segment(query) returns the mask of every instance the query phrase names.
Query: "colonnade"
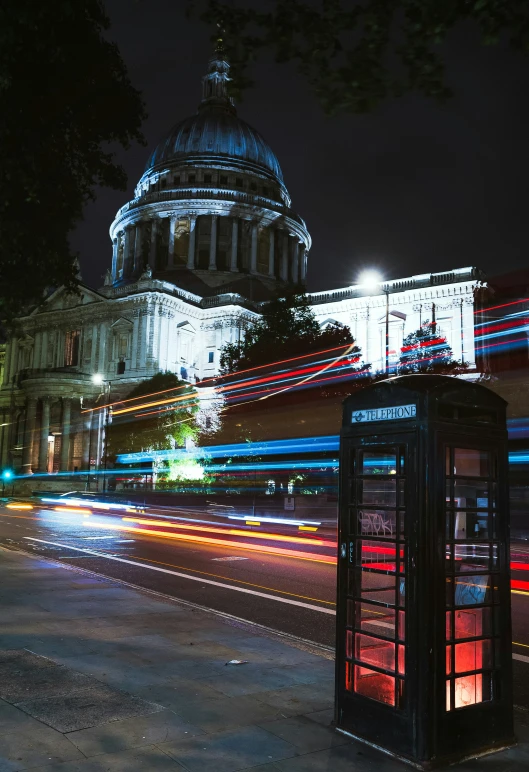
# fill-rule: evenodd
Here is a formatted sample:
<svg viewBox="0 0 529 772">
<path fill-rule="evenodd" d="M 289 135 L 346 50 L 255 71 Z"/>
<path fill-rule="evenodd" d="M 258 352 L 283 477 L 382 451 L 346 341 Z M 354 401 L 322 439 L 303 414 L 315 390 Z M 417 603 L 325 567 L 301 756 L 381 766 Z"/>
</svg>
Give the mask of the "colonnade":
<svg viewBox="0 0 529 772">
<path fill-rule="evenodd" d="M 283 281 L 306 282 L 307 258 L 305 244 L 299 237 L 283 228 L 263 225 L 260 221 L 253 221 L 251 225 L 250 253 L 248 262 L 250 274 L 260 273 Z M 169 220 L 166 269 L 170 270 L 175 267 L 175 233 L 177 221 L 183 219 L 181 215 L 174 215 L 168 218 L 153 218 L 148 221 L 138 221 L 126 226 L 113 241 L 112 274 L 114 281 L 135 276 L 141 271 L 143 250 L 142 225 L 151 223 L 150 241 L 148 247 L 148 263 L 152 270 L 156 271 L 157 246 L 160 229 L 164 220 Z M 239 234 L 239 224 L 245 221 L 241 218 L 232 218 L 231 244 L 226 269 L 232 272 L 239 272 L 240 243 Z M 190 270 L 198 269 L 197 246 L 197 224 L 200 216 L 191 215 L 184 218 L 189 220 L 189 236 L 186 267 Z M 217 263 L 219 220 L 222 215 L 212 214 L 206 216 L 211 218 L 211 233 L 209 243 L 209 259 L 207 269 L 211 271 L 220 270 Z M 258 270 L 258 241 L 260 228 L 264 228 L 269 235 L 269 247 L 267 271 Z M 276 256 L 276 240 L 280 245 L 279 254 Z"/>
<path fill-rule="evenodd" d="M 51 427 L 51 411 L 56 399 L 48 396 L 38 398 L 34 396 L 28 396 L 25 408 L 25 419 L 23 435 L 21 473 L 30 474 L 36 471 L 46 473 L 49 467 L 49 442 Z M 72 403 L 76 399 L 72 397 L 60 397 L 61 407 L 60 433 L 56 432 L 55 437 L 60 435 L 61 439 L 59 462 L 59 472 L 71 471 L 71 452 L 75 437 L 81 430 L 82 436 L 81 470 L 89 470 L 91 453 L 95 450 L 97 456 L 100 444 L 100 427 L 91 410 L 81 413 L 80 420 L 80 426 L 72 424 Z M 38 421 L 38 407 L 40 401 L 40 421 Z M 96 430 L 92 438 L 92 429 Z M 35 457 L 38 461 L 35 467 Z"/>
</svg>

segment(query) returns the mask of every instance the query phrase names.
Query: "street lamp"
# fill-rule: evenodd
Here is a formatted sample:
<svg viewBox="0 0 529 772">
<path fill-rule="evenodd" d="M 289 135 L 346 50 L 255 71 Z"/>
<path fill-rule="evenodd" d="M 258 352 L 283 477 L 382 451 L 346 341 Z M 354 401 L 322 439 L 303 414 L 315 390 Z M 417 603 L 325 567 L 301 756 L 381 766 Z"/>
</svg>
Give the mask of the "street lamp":
<svg viewBox="0 0 529 772">
<path fill-rule="evenodd" d="M 104 450 L 103 459 L 103 495 L 106 491 L 106 477 L 108 454 L 108 429 L 110 421 L 111 406 L 110 405 L 110 397 L 111 381 L 104 378 L 102 374 L 98 373 L 92 374 L 92 384 L 101 386 L 106 385 L 105 416 Z"/>
<path fill-rule="evenodd" d="M 385 369 L 386 377 L 389 373 L 389 290 L 387 286 L 382 286 L 382 277 L 377 271 L 369 270 L 362 273 L 359 278 L 359 284 L 370 291 L 374 291 L 378 289 L 382 290 L 386 296 L 385 334 Z"/>
<path fill-rule="evenodd" d="M 9 469 L 5 469 L 2 473 L 2 496 L 4 496 L 5 490 L 5 485 L 6 481 L 8 481 L 13 478 L 13 472 Z"/>
</svg>

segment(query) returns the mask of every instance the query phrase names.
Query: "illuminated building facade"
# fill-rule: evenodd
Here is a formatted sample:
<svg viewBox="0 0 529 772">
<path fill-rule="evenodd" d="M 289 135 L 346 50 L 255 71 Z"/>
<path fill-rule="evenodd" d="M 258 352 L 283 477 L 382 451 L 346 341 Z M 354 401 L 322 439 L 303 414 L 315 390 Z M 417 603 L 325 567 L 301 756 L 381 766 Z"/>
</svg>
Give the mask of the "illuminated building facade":
<svg viewBox="0 0 529 772">
<path fill-rule="evenodd" d="M 196 114 L 178 123 L 152 153 L 135 191 L 135 198 L 120 209 L 110 228 L 112 263 L 99 290 L 80 284 L 80 296 L 69 295 L 60 287 L 42 306 L 20 320 L 20 332 L 8 342 L 0 362 L 0 467 L 10 465 L 25 472 L 86 470 L 91 459 L 101 459 L 102 418 L 80 410 L 101 401 L 102 387 L 93 384 L 92 375 L 99 373 L 114 397 L 122 397 L 137 384 L 160 371 L 169 371 L 195 384 L 218 373 L 221 346 L 238 340 L 274 290 L 289 283 L 305 284 L 311 239 L 304 221 L 294 212 L 278 160 L 259 133 L 239 118 L 227 90 L 229 66 L 218 48 L 202 81 L 202 98 Z M 373 370 L 383 369 L 386 310 L 392 361 L 404 336 L 435 314 L 440 331 L 447 337 L 455 356 L 474 367 L 474 290 L 481 277 L 473 268 L 388 282 L 374 297 L 358 286 L 310 295 L 321 326 L 337 321 L 349 325 Z"/>
</svg>

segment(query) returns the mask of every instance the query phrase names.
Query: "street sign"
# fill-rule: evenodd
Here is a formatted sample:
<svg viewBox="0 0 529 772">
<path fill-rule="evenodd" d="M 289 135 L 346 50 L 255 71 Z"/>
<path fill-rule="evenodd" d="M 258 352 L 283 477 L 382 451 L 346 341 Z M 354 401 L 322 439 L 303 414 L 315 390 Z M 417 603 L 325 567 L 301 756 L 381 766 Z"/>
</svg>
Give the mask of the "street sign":
<svg viewBox="0 0 529 772">
<path fill-rule="evenodd" d="M 352 423 L 363 423 L 377 421 L 396 420 L 416 418 L 416 404 L 410 404 L 404 405 L 381 408 L 369 408 L 353 411 L 351 419 Z"/>
<path fill-rule="evenodd" d="M 295 497 L 285 497 L 284 502 L 284 510 L 287 511 L 294 511 L 295 509 Z"/>
</svg>

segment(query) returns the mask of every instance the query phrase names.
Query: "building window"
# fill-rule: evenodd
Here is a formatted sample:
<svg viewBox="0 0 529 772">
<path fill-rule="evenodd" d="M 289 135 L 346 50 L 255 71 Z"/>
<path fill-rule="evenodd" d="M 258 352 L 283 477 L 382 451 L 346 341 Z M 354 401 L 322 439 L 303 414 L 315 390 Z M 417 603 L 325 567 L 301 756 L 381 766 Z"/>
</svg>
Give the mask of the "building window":
<svg viewBox="0 0 529 772">
<path fill-rule="evenodd" d="M 125 373 L 125 368 L 126 366 L 125 361 L 122 360 L 117 363 L 117 375 L 121 375 Z"/>
<path fill-rule="evenodd" d="M 211 183 L 212 181 L 212 175 L 210 174 L 205 174 L 204 177 L 204 182 L 207 183 Z"/>
<path fill-rule="evenodd" d="M 167 181 L 165 180 L 167 179 L 162 179 L 160 183 L 161 187 L 162 188 L 166 188 Z"/>
<path fill-rule="evenodd" d="M 243 179 L 239 177 L 237 177 L 236 180 L 236 187 L 242 188 L 243 186 Z"/>
<path fill-rule="evenodd" d="M 225 186 L 228 182 L 228 179 L 226 175 L 221 175 L 220 178 L 220 184 L 224 184 Z"/>
<path fill-rule="evenodd" d="M 250 186 L 250 190 L 254 192 L 257 191 L 257 187 L 255 183 L 251 183 Z"/>
<path fill-rule="evenodd" d="M 80 334 L 80 330 L 74 330 L 66 332 L 65 343 L 65 353 L 64 362 L 65 366 L 77 366 L 79 362 Z"/>
<path fill-rule="evenodd" d="M 177 175 L 173 177 L 173 184 L 175 185 L 179 185 L 180 183 L 180 177 L 181 176 Z"/>
<path fill-rule="evenodd" d="M 214 353 L 215 352 L 212 351 L 208 352 L 208 363 L 210 363 L 210 364 L 214 362 Z"/>
<path fill-rule="evenodd" d="M 268 197 L 270 192 L 268 188 L 264 187 L 262 190 L 262 192 L 263 196 Z"/>
<path fill-rule="evenodd" d="M 194 174 L 189 174 L 188 177 L 188 181 L 190 184 L 194 184 L 196 180 L 196 175 Z"/>
</svg>

